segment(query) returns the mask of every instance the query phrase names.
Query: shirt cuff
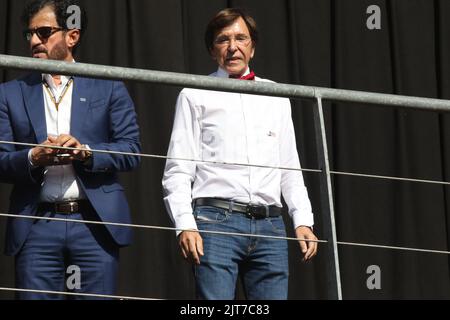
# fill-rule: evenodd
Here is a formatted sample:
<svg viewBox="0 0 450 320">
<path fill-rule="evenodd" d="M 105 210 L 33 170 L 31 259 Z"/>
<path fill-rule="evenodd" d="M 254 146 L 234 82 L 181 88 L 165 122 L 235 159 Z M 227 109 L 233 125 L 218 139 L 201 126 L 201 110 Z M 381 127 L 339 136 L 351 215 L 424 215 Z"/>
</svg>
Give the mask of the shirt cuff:
<svg viewBox="0 0 450 320">
<path fill-rule="evenodd" d="M 294 230 L 299 227 L 302 226 L 313 227 L 314 223 L 314 218 L 312 213 L 304 214 L 300 213 L 299 211 L 295 211 L 292 215 L 292 218 L 294 226 Z"/>
<path fill-rule="evenodd" d="M 178 217 L 177 217 L 175 226 L 177 229 L 190 230 L 198 230 L 195 220 L 194 215 L 191 213 L 185 213 L 187 214 L 183 214 Z M 184 231 L 178 230 L 176 232 L 176 236 L 179 236 L 179 234 Z"/>
<path fill-rule="evenodd" d="M 28 159 L 31 169 L 35 169 L 39 167 L 35 165 L 34 165 L 32 161 L 32 149 L 30 149 L 28 153 Z"/>
</svg>

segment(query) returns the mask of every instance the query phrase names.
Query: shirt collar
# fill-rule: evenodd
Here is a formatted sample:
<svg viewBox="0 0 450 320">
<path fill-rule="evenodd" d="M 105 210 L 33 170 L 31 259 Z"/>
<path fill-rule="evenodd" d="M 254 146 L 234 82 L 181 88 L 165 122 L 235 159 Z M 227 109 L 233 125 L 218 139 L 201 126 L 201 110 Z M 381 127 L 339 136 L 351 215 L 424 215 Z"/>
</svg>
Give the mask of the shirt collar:
<svg viewBox="0 0 450 320">
<path fill-rule="evenodd" d="M 229 74 L 223 69 L 220 67 L 219 66 L 216 74 L 217 77 L 224 78 L 229 78 Z M 249 74 L 250 73 L 250 69 L 248 66 L 247 69 L 242 76 L 245 76 Z"/>
<path fill-rule="evenodd" d="M 52 89 L 57 89 L 52 78 L 51 74 L 42 74 L 42 79 L 47 82 Z M 70 79 L 72 77 L 70 76 L 61 75 L 61 86 L 59 87 L 64 87 Z M 71 62 L 75 63 L 75 59 Z"/>
<path fill-rule="evenodd" d="M 54 83 L 52 76 L 49 74 L 43 74 L 42 76 L 43 80 L 47 82 L 52 89 L 57 89 L 56 85 Z M 58 87 L 64 87 L 70 79 L 71 77 L 66 76 L 62 75 L 61 76 L 61 85 Z"/>
</svg>

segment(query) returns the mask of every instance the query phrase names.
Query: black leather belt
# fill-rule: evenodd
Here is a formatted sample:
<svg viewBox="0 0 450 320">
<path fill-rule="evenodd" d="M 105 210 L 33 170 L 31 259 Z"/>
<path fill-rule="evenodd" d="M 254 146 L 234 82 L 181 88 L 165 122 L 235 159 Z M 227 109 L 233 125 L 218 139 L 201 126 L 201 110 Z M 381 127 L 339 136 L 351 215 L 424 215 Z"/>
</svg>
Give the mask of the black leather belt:
<svg viewBox="0 0 450 320">
<path fill-rule="evenodd" d="M 53 203 L 47 202 L 39 203 L 38 208 L 39 211 L 43 211 L 64 214 L 69 214 L 73 213 L 86 212 L 94 209 L 92 207 L 88 200 L 74 200 L 72 201 L 57 202 Z"/>
<path fill-rule="evenodd" d="M 281 215 L 281 208 L 276 206 L 258 206 L 249 204 L 245 204 L 223 199 L 213 198 L 199 198 L 194 200 L 194 206 L 212 206 L 230 211 L 233 211 L 243 213 L 249 218 L 261 219 L 269 217 L 277 217 Z"/>
</svg>

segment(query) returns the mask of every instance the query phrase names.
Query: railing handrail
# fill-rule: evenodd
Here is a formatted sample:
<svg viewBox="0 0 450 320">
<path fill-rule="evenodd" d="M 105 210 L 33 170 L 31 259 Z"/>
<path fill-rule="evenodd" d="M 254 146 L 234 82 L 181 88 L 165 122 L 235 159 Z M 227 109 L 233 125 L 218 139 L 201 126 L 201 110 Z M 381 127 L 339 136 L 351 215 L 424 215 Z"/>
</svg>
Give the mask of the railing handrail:
<svg viewBox="0 0 450 320">
<path fill-rule="evenodd" d="M 450 100 L 439 99 L 360 91 L 277 83 L 245 81 L 236 81 L 229 79 L 220 79 L 213 77 L 180 73 L 120 67 L 81 63 L 71 63 L 60 61 L 41 59 L 0 54 L 0 67 L 15 69 L 39 71 L 43 72 L 97 78 L 126 80 L 161 84 L 184 87 L 232 92 L 237 92 L 262 95 L 307 99 L 315 99 L 319 98 L 323 100 L 371 104 L 435 111 L 450 112 Z"/>
</svg>

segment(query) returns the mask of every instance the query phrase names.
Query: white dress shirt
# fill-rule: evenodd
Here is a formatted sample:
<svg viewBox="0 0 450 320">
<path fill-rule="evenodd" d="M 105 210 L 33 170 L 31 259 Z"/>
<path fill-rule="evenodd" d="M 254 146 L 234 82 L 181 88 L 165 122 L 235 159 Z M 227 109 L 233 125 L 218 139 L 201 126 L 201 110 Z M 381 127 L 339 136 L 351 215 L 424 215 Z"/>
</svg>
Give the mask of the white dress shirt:
<svg viewBox="0 0 450 320">
<path fill-rule="evenodd" d="M 73 166 L 70 163 L 69 165 L 49 166 L 45 168 L 40 197 L 40 202 L 55 202 L 79 199 L 85 199 L 86 197 L 83 191 L 78 184 Z M 44 85 L 42 85 L 44 100 L 47 135 L 57 136 L 64 134 L 70 134 L 70 128 L 72 101 L 73 82 L 68 89 L 57 110 L 55 105 L 46 89 Z M 49 85 L 57 102 L 66 85 L 71 77 L 61 76 L 61 84 L 58 86 L 55 85 L 51 75 L 45 74 L 43 78 Z M 30 150 L 29 156 L 32 154 Z"/>
<path fill-rule="evenodd" d="M 172 134 L 167 157 L 234 163 L 238 163 L 290 168 L 300 168 L 291 116 L 291 107 L 289 99 L 284 98 L 192 89 L 184 89 L 180 92 L 176 105 L 176 112 Z M 301 171 L 297 171 L 225 164 L 216 164 L 176 160 L 167 160 L 162 182 L 165 194 L 164 202 L 176 228 L 187 229 L 197 229 L 191 206 L 192 199 L 207 197 L 223 198 L 256 205 L 269 205 L 282 206 L 280 198 L 281 192 L 289 208 L 289 214 L 293 220 L 294 228 L 313 225 L 313 216 L 310 202 Z M 227 73 L 220 68 L 211 76 L 228 77 Z M 256 81 L 270 81 L 256 77 Z"/>
</svg>

